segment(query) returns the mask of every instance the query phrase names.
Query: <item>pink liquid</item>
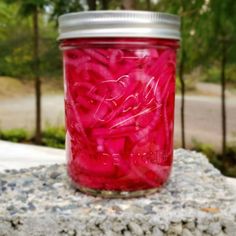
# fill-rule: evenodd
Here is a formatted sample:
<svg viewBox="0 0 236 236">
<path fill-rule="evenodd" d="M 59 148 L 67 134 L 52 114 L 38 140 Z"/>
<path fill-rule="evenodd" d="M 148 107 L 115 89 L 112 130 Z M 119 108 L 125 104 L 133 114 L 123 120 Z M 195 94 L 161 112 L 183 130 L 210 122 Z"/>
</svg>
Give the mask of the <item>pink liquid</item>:
<svg viewBox="0 0 236 236">
<path fill-rule="evenodd" d="M 82 39 L 80 40 L 67 40 L 61 43 L 64 50 L 65 94 L 65 102 L 67 135 L 68 173 L 74 183 L 79 187 L 101 190 L 133 191 L 157 188 L 164 184 L 168 178 L 172 165 L 173 147 L 174 108 L 175 86 L 175 70 L 177 41 L 171 40 L 145 39 Z"/>
</svg>

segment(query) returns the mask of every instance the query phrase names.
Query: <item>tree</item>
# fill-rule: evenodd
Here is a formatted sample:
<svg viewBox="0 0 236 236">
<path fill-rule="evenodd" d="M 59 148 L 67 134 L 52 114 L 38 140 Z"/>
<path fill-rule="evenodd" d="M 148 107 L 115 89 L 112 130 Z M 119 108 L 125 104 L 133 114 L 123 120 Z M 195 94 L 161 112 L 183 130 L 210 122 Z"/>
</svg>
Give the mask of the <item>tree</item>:
<svg viewBox="0 0 236 236">
<path fill-rule="evenodd" d="M 51 18 L 56 21 L 56 26 L 58 26 L 58 18 L 60 15 L 72 12 L 75 12 L 84 10 L 84 9 L 83 5 L 82 5 L 80 0 L 72 0 L 68 1 L 62 0 L 52 0 L 54 1 L 50 1 L 50 5 L 52 6 L 53 10 L 51 14 Z M 95 2 L 94 0 L 93 2 Z"/>
<path fill-rule="evenodd" d="M 20 6 L 19 12 L 22 17 L 29 17 L 29 15 L 32 19 L 33 37 L 33 68 L 35 84 L 35 92 L 36 112 L 35 133 L 35 143 L 37 144 L 41 144 L 42 140 L 41 121 L 41 87 L 40 70 L 39 49 L 39 11 L 44 9 L 45 5 L 49 3 L 45 0 L 24 0 L 26 1 L 20 0 L 6 0 L 6 2 L 10 4 L 14 3 L 18 3 Z"/>
<path fill-rule="evenodd" d="M 33 46 L 32 33 L 32 25 L 32 21 L 29 17 L 24 18 L 19 15 L 19 4 L 8 5 L 5 3 L 0 1 L 0 49 L 0 75 L 17 78 L 26 82 L 30 80 L 34 79 L 33 60 L 32 50 Z M 53 22 L 45 21 L 46 17 L 48 18 L 47 13 L 42 13 L 39 20 L 40 36 L 40 74 L 41 78 L 61 78 L 61 57 L 56 40 L 58 33 Z"/>
<path fill-rule="evenodd" d="M 34 31 L 33 38 L 34 44 L 33 48 L 34 56 L 34 63 L 35 81 L 35 85 L 36 105 L 36 127 L 35 140 L 36 144 L 41 144 L 42 139 L 41 135 L 41 81 L 39 71 L 40 67 L 39 54 L 39 19 L 38 21 L 39 14 L 39 10 L 37 5 L 36 4 L 33 8 L 32 6 L 33 16 L 33 33 Z"/>
<path fill-rule="evenodd" d="M 121 3 L 121 8 L 125 10 L 132 10 L 136 8 L 136 1 L 134 0 L 122 0 Z"/>
<path fill-rule="evenodd" d="M 229 59 L 231 55 L 229 49 L 235 46 L 236 40 L 236 27 L 235 29 L 236 21 L 236 6 L 234 0 L 228 0 L 222 1 L 218 0 L 210 1 L 209 8 L 209 15 L 208 22 L 210 22 L 210 31 L 209 44 L 214 47 L 215 51 L 212 51 L 211 55 L 213 60 L 220 60 L 220 69 L 221 91 L 221 105 L 222 125 L 221 123 L 222 129 L 222 153 L 224 166 L 226 169 L 226 165 L 227 161 L 226 159 L 227 141 L 227 124 L 226 119 L 227 115 L 226 110 L 226 98 L 225 94 L 226 84 L 226 67 Z M 235 59 L 235 52 L 234 57 Z"/>
<path fill-rule="evenodd" d="M 192 69 L 194 65 L 192 56 L 195 55 L 193 52 L 194 47 L 191 45 L 196 45 L 196 39 L 198 35 L 191 36 L 190 33 L 193 29 L 194 32 L 197 31 L 199 20 L 201 17 L 199 13 L 200 10 L 204 4 L 204 0 L 193 1 L 189 2 L 188 0 L 183 0 L 177 1 L 171 4 L 163 0 L 158 3 L 158 8 L 164 11 L 172 13 L 177 14 L 181 16 L 181 42 L 179 62 L 179 69 L 178 73 L 181 87 L 181 113 L 180 111 L 181 119 L 181 139 L 182 147 L 184 148 L 186 147 L 185 126 L 185 93 L 186 89 L 185 80 L 185 76 L 184 76 L 187 71 Z"/>
<path fill-rule="evenodd" d="M 180 50 L 180 54 L 179 73 L 179 78 L 181 86 L 181 110 L 180 115 L 181 113 L 181 136 L 182 148 L 186 148 L 185 128 L 185 89 L 186 91 L 185 84 L 184 74 L 185 70 L 185 64 L 186 56 L 184 36 L 182 39 L 182 42 Z M 184 19 L 182 19 L 181 26 L 181 30 L 183 36 L 184 23 Z"/>
<path fill-rule="evenodd" d="M 107 10 L 109 6 L 108 0 L 100 0 L 102 10 Z"/>
<path fill-rule="evenodd" d="M 146 0 L 147 10 L 151 10 L 151 0 Z"/>
<path fill-rule="evenodd" d="M 88 3 L 89 10 L 96 10 L 96 0 L 87 0 L 87 5 Z"/>
</svg>

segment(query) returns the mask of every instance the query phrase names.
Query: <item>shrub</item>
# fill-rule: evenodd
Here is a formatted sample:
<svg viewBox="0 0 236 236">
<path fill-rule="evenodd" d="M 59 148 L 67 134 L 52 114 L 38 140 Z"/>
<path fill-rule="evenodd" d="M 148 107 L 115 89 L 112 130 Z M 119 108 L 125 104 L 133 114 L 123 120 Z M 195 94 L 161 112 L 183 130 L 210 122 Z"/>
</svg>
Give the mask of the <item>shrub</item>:
<svg viewBox="0 0 236 236">
<path fill-rule="evenodd" d="M 199 152 L 201 152 L 206 155 L 210 162 L 217 168 L 221 170 L 222 170 L 223 167 L 222 162 L 219 158 L 219 156 L 214 149 L 210 144 L 202 143 L 194 139 L 193 138 L 192 144 L 193 142 L 193 149 Z"/>
<path fill-rule="evenodd" d="M 217 153 L 213 148 L 211 145 L 199 142 L 197 140 L 193 140 L 193 149 L 197 151 L 201 152 L 206 155 L 210 162 L 217 168 L 225 175 L 227 176 L 236 177 L 236 146 L 234 145 L 229 145 L 227 148 L 226 153 L 226 157 L 224 162 L 223 159 L 223 158 L 221 153 Z"/>
<path fill-rule="evenodd" d="M 65 148 L 65 129 L 62 127 L 47 127 L 42 133 L 42 145 L 50 147 L 59 148 Z M 3 140 L 12 142 L 23 143 L 33 143 L 34 138 L 31 134 L 24 129 L 12 129 L 10 130 L 5 130 L 0 131 L 0 139 Z"/>
<path fill-rule="evenodd" d="M 199 78 L 200 81 L 208 82 L 213 83 L 220 83 L 220 78 L 221 74 L 220 67 L 218 64 L 214 64 L 216 65 L 211 66 L 203 71 L 203 72 Z M 226 68 L 226 81 L 228 86 L 229 84 L 229 87 L 234 87 L 235 89 L 236 75 L 235 64 L 228 64 Z"/>
<path fill-rule="evenodd" d="M 29 142 L 30 138 L 30 136 L 28 132 L 24 129 L 12 129 L 10 130 L 4 130 L 6 131 L 1 130 L 0 133 L 0 139 L 8 141 L 17 142 Z"/>
<path fill-rule="evenodd" d="M 43 145 L 51 147 L 60 148 L 65 148 L 65 128 L 63 127 L 49 127 L 45 129 L 42 134 L 43 137 L 42 140 Z"/>
</svg>

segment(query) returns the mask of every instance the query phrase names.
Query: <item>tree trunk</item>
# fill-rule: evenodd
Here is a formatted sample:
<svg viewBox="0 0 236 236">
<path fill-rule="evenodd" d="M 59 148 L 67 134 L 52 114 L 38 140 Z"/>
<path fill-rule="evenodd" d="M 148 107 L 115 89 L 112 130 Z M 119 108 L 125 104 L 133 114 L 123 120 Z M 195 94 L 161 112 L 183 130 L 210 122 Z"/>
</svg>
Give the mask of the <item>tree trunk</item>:
<svg viewBox="0 0 236 236">
<path fill-rule="evenodd" d="M 39 57 L 39 35 L 38 16 L 38 9 L 36 6 L 33 15 L 33 46 L 34 66 L 35 86 L 36 110 L 36 123 L 35 138 L 35 142 L 36 144 L 40 144 L 42 140 L 41 127 L 41 82 L 39 72 L 39 62 L 40 64 Z"/>
<path fill-rule="evenodd" d="M 183 48 L 181 49 L 182 53 L 180 61 L 179 70 L 179 76 L 181 87 L 181 113 L 180 111 L 181 117 L 181 136 L 182 148 L 186 148 L 185 135 L 185 89 L 184 72 L 184 67 L 185 53 Z M 184 46 L 183 44 L 182 47 Z"/>
<path fill-rule="evenodd" d="M 151 10 L 151 0 L 146 0 L 147 10 Z"/>
<path fill-rule="evenodd" d="M 224 40 L 222 40 L 222 50 L 221 67 L 221 103 L 222 121 L 222 152 L 223 162 L 225 166 L 226 156 L 226 138 L 227 134 L 226 125 L 226 101 L 225 92 L 226 80 L 225 76 L 226 58 L 226 41 Z"/>
<path fill-rule="evenodd" d="M 181 112 L 180 110 L 181 118 L 181 136 L 182 148 L 186 148 L 185 135 L 185 85 L 184 74 L 185 66 L 184 68 L 186 56 L 184 40 L 184 36 L 182 39 L 181 46 L 181 55 L 179 69 L 179 76 L 181 88 Z M 181 31 L 183 34 L 184 28 L 184 20 L 182 17 L 181 26 Z M 185 6 L 184 8 L 184 3 L 185 2 L 181 1 L 181 3 L 184 13 Z"/>
<path fill-rule="evenodd" d="M 87 3 L 89 7 L 89 10 L 96 10 L 96 0 L 87 0 Z"/>
<path fill-rule="evenodd" d="M 102 10 L 107 10 L 108 8 L 108 0 L 101 0 Z"/>
<path fill-rule="evenodd" d="M 121 9 L 128 10 L 134 10 L 136 6 L 136 4 L 135 0 L 122 0 L 121 7 Z"/>
</svg>

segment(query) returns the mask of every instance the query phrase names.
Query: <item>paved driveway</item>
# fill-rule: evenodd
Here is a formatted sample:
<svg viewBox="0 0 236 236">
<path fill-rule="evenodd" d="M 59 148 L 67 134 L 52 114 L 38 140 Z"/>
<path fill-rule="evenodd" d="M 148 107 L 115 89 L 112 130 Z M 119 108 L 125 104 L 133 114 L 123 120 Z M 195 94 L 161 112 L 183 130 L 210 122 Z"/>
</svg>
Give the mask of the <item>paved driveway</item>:
<svg viewBox="0 0 236 236">
<path fill-rule="evenodd" d="M 221 133 L 220 98 L 215 96 L 186 96 L 186 129 L 187 143 L 191 144 L 192 139 L 196 139 L 202 142 L 210 143 L 219 148 L 221 141 Z M 31 130 L 33 129 L 35 116 L 34 107 L 34 97 L 30 95 L 20 98 L 9 99 L 0 101 L 0 128 L 4 129 L 17 128 L 22 127 Z M 55 126 L 64 125 L 64 108 L 63 95 L 45 95 L 42 100 L 43 114 L 43 126 L 51 125 Z M 228 115 L 227 119 L 228 123 L 227 130 L 228 128 L 228 140 L 235 141 L 236 143 L 236 96 L 230 96 L 227 101 L 227 109 Z M 176 144 L 180 144 L 180 98 L 178 95 L 176 98 L 175 133 L 175 140 Z"/>
</svg>

